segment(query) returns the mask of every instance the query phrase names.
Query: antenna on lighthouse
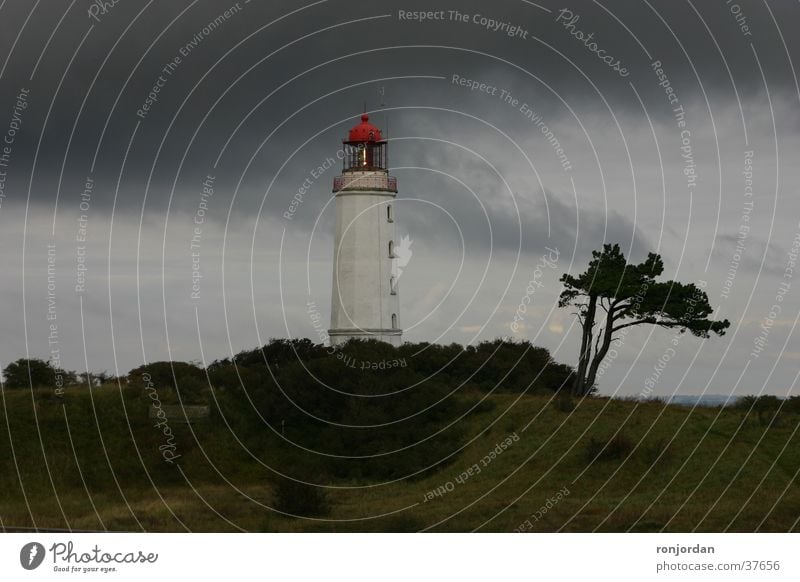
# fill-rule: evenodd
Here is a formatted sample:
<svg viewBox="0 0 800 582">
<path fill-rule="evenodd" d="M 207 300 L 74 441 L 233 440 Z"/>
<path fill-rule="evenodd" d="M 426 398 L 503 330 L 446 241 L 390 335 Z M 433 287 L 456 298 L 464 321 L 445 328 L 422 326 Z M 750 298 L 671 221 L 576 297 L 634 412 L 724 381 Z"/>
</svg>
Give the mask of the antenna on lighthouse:
<svg viewBox="0 0 800 582">
<path fill-rule="evenodd" d="M 381 97 L 380 108 L 383 109 L 385 108 L 385 86 L 381 86 L 378 92 Z M 388 114 L 384 109 L 384 127 L 386 128 L 385 132 L 388 139 L 389 133 L 389 125 Z"/>
</svg>

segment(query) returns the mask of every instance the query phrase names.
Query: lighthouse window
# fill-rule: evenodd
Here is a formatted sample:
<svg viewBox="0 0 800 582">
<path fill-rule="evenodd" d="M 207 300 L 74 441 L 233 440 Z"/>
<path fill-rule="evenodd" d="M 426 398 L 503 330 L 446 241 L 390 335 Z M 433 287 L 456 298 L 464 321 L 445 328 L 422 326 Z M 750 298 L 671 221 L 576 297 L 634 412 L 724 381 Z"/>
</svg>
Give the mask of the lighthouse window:
<svg viewBox="0 0 800 582">
<path fill-rule="evenodd" d="M 393 217 L 392 205 L 390 204 L 388 205 L 387 206 L 387 221 L 391 223 L 392 222 L 394 222 Z"/>
<path fill-rule="evenodd" d="M 395 258 L 394 249 L 394 243 L 393 241 L 389 241 L 389 258 Z"/>
<path fill-rule="evenodd" d="M 391 320 L 392 329 L 397 329 L 398 325 L 397 324 L 397 315 L 392 313 Z"/>
<path fill-rule="evenodd" d="M 390 279 L 390 293 L 391 295 L 395 295 L 397 294 L 396 285 L 396 277 L 392 276 Z"/>
</svg>

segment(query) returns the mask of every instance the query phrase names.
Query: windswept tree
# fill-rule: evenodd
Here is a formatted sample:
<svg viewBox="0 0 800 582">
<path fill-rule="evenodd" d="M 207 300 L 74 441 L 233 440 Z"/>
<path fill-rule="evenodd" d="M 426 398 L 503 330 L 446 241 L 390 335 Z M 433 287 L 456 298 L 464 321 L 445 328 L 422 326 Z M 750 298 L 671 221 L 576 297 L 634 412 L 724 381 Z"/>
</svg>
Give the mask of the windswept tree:
<svg viewBox="0 0 800 582">
<path fill-rule="evenodd" d="M 645 261 L 637 265 L 628 263 L 618 245 L 605 244 L 602 250 L 593 251 L 587 271 L 577 276 L 564 274 L 561 279 L 564 285 L 559 301 L 559 307 L 574 306 L 582 329 L 581 347 L 573 385 L 573 395 L 584 396 L 593 389 L 599 367 L 621 330 L 634 326 L 648 324 L 688 331 L 696 336 L 706 338 L 712 333 L 722 336 L 731 323 L 727 320 L 715 321 L 708 318 L 713 313 L 706 293 L 694 284 L 685 284 L 673 281 L 657 281 L 663 272 L 663 261 L 659 255 L 650 253 Z"/>
</svg>

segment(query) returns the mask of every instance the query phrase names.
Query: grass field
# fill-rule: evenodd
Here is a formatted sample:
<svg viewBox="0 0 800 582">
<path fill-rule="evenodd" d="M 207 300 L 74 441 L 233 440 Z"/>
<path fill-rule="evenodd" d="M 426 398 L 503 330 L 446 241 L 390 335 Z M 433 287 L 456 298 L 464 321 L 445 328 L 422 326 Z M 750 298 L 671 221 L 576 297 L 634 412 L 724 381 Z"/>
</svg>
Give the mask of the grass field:
<svg viewBox="0 0 800 582">
<path fill-rule="evenodd" d="M 516 531 L 797 531 L 800 515 L 798 414 L 787 414 L 767 419 L 732 409 L 698 409 L 597 398 L 588 399 L 572 407 L 543 396 L 491 395 L 492 404 L 461 421 L 470 442 L 440 467 L 421 476 L 392 483 L 336 482 L 326 491 L 331 513 L 320 519 L 289 517 L 272 511 L 274 478 L 270 450 L 245 451 L 219 416 L 189 425 L 172 422 L 179 458 L 173 465 L 164 461 L 158 449 L 165 437 L 147 416 L 148 402 L 138 394 L 109 387 L 68 391 L 63 404 L 41 392 L 4 390 L 0 418 L 0 517 L 3 527 L 69 528 L 82 530 L 163 531 Z M 510 435 L 511 444 L 492 453 Z"/>
</svg>

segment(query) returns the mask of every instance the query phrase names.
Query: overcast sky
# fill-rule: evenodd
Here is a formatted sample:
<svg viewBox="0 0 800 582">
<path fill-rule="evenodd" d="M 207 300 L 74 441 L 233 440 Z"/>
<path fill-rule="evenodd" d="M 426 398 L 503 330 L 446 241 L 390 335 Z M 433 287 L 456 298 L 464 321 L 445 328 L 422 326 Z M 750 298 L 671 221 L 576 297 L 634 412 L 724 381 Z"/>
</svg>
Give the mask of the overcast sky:
<svg viewBox="0 0 800 582">
<path fill-rule="evenodd" d="M 2 253 L 0 364 L 26 356 L 59 359 L 64 368 L 124 373 L 143 362 L 173 359 L 206 363 L 278 337 L 319 337 L 329 322 L 333 223 L 332 181 L 340 166 L 326 167 L 365 106 L 390 138 L 390 165 L 399 182 L 396 237 L 409 236 L 413 255 L 400 280 L 401 322 L 407 340 L 468 343 L 510 334 L 547 347 L 560 362 L 574 364 L 580 336 L 569 310 L 557 309 L 561 273 L 582 271 L 592 250 L 614 241 L 637 261 L 650 251 L 662 253 L 667 279 L 704 282 L 713 307 L 733 324 L 726 336 L 703 341 L 659 329 L 637 329 L 624 339 L 599 381 L 602 393 L 640 394 L 662 359 L 654 393 L 793 393 L 800 351 L 795 325 L 800 309 L 800 273 L 786 272 L 793 240 L 800 231 L 800 106 L 796 71 L 800 42 L 791 24 L 800 21 L 798 2 L 653 1 L 625 2 L 342 2 L 120 1 L 104 10 L 85 0 L 7 1 L 0 3 L 0 155 L 0 218 Z M 539 282 L 517 334 L 509 326 L 534 277 Z M 535 273 L 546 248 L 559 250 L 557 266 Z M 290 206 L 304 181 L 308 187 L 301 202 Z M 412 13 L 435 10 L 424 22 Z"/>
</svg>

